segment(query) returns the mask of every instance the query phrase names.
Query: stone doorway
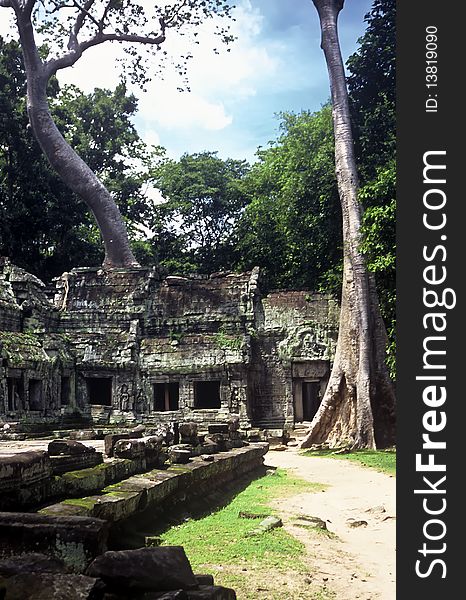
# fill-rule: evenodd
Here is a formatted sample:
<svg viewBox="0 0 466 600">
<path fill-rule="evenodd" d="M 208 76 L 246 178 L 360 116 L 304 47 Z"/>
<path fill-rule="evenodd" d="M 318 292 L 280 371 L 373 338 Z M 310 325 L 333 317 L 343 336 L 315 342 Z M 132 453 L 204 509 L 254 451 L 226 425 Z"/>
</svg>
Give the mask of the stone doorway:
<svg viewBox="0 0 466 600">
<path fill-rule="evenodd" d="M 318 409 L 321 401 L 320 392 L 320 381 L 316 380 L 296 380 L 294 383 L 294 410 L 295 422 L 299 423 L 304 421 L 308 422 L 312 420 Z"/>
</svg>

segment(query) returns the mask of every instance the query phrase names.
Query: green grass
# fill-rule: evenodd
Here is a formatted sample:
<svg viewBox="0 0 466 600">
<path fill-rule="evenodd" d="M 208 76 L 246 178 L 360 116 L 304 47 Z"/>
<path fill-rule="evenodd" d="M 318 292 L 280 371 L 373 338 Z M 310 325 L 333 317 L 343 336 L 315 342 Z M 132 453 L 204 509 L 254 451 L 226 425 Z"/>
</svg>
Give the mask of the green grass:
<svg viewBox="0 0 466 600">
<path fill-rule="evenodd" d="M 301 585 L 308 570 L 305 561 L 305 549 L 303 544 L 280 527 L 258 536 L 247 536 L 255 528 L 260 520 L 239 517 L 240 511 L 262 514 L 277 514 L 269 505 L 275 498 L 294 495 L 305 492 L 320 492 L 326 487 L 292 477 L 282 470 L 277 470 L 274 474 L 268 475 L 252 482 L 234 497 L 229 504 L 202 518 L 192 519 L 161 534 L 162 545 L 183 545 L 194 571 L 212 573 L 217 584 L 235 588 L 239 600 L 283 600 L 287 598 L 307 598 L 314 600 L 326 600 L 332 597 L 323 595 L 326 590 L 317 589 L 310 595 L 302 595 L 304 591 L 295 589 Z"/>
<path fill-rule="evenodd" d="M 343 454 L 336 454 L 334 450 L 314 450 L 301 453 L 305 456 L 318 457 L 326 457 L 352 461 L 362 465 L 390 475 L 396 475 L 396 452 L 393 450 L 385 450 L 381 451 L 373 450 L 358 450 Z"/>
<path fill-rule="evenodd" d="M 308 491 L 319 491 L 323 489 L 322 485 L 309 483 L 289 476 L 285 471 L 278 470 L 272 475 L 268 475 L 254 481 L 244 490 L 237 494 L 228 505 L 200 519 L 193 519 L 172 528 L 161 535 L 164 545 L 183 545 L 194 567 L 211 562 L 213 555 L 219 564 L 236 564 L 240 561 L 258 561 L 268 567 L 283 565 L 293 566 L 302 553 L 303 548 L 301 543 L 280 528 L 259 536 L 248 537 L 248 533 L 257 528 L 258 520 L 239 517 L 240 511 L 263 514 L 277 514 L 269 506 L 271 500 L 279 496 L 292 495 Z"/>
</svg>

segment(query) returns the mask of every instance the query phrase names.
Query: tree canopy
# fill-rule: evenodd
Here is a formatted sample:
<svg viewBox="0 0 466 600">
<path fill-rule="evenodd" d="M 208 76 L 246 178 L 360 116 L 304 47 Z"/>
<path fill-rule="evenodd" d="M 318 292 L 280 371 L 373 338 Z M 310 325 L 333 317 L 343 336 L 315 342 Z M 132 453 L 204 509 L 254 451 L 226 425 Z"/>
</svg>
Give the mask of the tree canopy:
<svg viewBox="0 0 466 600">
<path fill-rule="evenodd" d="M 239 267 L 249 269 L 258 264 L 264 268 L 264 283 L 267 288 L 298 288 L 317 289 L 323 282 L 327 287 L 341 261 L 341 242 L 340 211 L 334 171 L 334 146 L 331 108 L 327 105 L 314 114 L 304 110 L 301 114 L 283 113 L 280 117 L 280 136 L 269 148 L 258 151 L 258 162 L 254 164 L 245 181 L 250 201 L 239 221 L 235 234 L 237 263 Z"/>
<path fill-rule="evenodd" d="M 27 112 L 33 133 L 50 164 L 66 185 L 85 202 L 97 222 L 103 241 L 105 252 L 103 264 L 105 268 L 139 266 L 131 249 L 122 216 L 114 197 L 90 167 L 62 135 L 50 111 L 48 83 L 61 69 L 72 67 L 89 49 L 105 43 L 116 42 L 123 44 L 131 65 L 124 73 L 143 87 L 153 70 L 147 69 L 143 59 L 147 53 L 142 53 L 136 48 L 141 47 L 156 54 L 173 32 L 197 35 L 196 28 L 204 21 L 212 16 L 229 17 L 231 9 L 227 0 L 181 0 L 171 3 L 163 2 L 150 5 L 133 0 L 85 0 L 83 4 L 66 0 L 52 0 L 46 3 L 39 0 L 0 0 L 0 8 L 13 10 L 23 57 L 27 84 Z M 233 38 L 225 27 L 217 22 L 215 32 L 223 43 L 229 43 Z M 192 56 L 188 53 L 180 57 L 176 67 L 181 76 L 186 75 L 186 62 Z M 168 53 L 164 50 L 158 65 L 162 65 Z"/>
<path fill-rule="evenodd" d="M 26 109 L 26 79 L 20 46 L 15 42 L 6 42 L 0 39 L 0 252 L 11 257 L 15 262 L 46 280 L 78 265 L 94 265 L 102 260 L 102 249 L 98 229 L 86 208 L 50 167 L 29 127 Z M 53 78 L 48 86 L 52 112 L 61 132 L 80 153 L 111 190 L 129 225 L 130 234 L 148 219 L 149 206 L 143 194 L 145 177 L 142 172 L 147 152 L 131 121 L 137 109 L 137 101 L 121 84 L 114 91 L 97 89 L 87 96 L 72 86 L 61 88 Z M 140 167 L 136 168 L 135 159 L 139 159 Z"/>
<path fill-rule="evenodd" d="M 154 209 L 153 223 L 173 235 L 177 235 L 184 248 L 183 255 L 200 272 L 208 273 L 225 268 L 232 268 L 232 234 L 238 218 L 247 201 L 243 181 L 250 168 L 246 161 L 229 159 L 221 160 L 214 151 L 194 154 L 185 154 L 178 161 L 163 159 L 152 169 L 153 182 L 167 201 Z"/>
</svg>

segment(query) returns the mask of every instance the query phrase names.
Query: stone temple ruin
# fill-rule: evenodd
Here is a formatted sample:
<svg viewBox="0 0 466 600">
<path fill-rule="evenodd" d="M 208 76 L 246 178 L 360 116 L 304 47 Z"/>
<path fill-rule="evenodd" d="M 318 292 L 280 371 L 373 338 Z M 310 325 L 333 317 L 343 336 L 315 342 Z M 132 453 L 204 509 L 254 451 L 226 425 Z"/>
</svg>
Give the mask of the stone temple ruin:
<svg viewBox="0 0 466 600">
<path fill-rule="evenodd" d="M 297 423 L 311 420 L 318 407 L 328 379 L 336 340 L 338 311 L 335 302 L 326 296 L 297 291 L 274 292 L 261 296 L 259 269 L 240 274 L 222 273 L 204 277 L 162 277 L 156 268 L 113 269 L 105 272 L 97 268 L 76 268 L 56 279 L 53 287 L 48 287 L 36 277 L 2 259 L 0 266 L 0 419 L 7 427 L 10 422 L 19 431 L 30 432 L 73 427 L 192 421 L 200 424 L 222 422 L 231 414 L 239 415 L 241 428 L 251 432 L 291 429 Z"/>
<path fill-rule="evenodd" d="M 159 545 L 157 536 L 147 535 L 147 523 L 165 523 L 168 516 L 201 505 L 202 510 L 222 503 L 228 490 L 265 474 L 264 457 L 271 443 L 285 443 L 298 423 L 311 420 L 318 407 L 329 376 L 337 331 L 338 306 L 328 297 L 299 291 L 261 294 L 259 269 L 243 274 L 221 273 L 205 277 L 165 277 L 155 268 L 112 269 L 80 268 L 64 274 L 50 286 L 3 258 L 0 266 L 0 597 L 57 600 L 236 600 L 235 590 L 215 585 L 211 575 L 195 575 L 182 547 Z M 251 534 L 268 530 L 267 518 Z"/>
</svg>

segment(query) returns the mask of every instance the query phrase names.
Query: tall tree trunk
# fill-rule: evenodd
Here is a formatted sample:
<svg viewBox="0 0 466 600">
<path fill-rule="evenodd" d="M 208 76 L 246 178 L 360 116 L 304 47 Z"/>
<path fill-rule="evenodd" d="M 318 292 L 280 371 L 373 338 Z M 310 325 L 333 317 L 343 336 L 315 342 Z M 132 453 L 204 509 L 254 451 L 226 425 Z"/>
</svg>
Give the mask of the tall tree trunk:
<svg viewBox="0 0 466 600">
<path fill-rule="evenodd" d="M 48 80 L 48 76 L 39 55 L 30 18 L 23 13 L 17 11 L 17 19 L 27 78 L 27 107 L 29 119 L 33 132 L 42 150 L 52 166 L 67 186 L 85 202 L 94 215 L 100 230 L 105 248 L 104 268 L 138 266 L 130 247 L 126 229 L 119 209 L 111 195 L 94 173 L 65 140 L 59 131 L 50 113 L 46 91 Z"/>
<path fill-rule="evenodd" d="M 340 323 L 336 353 L 330 380 L 320 407 L 311 424 L 311 428 L 302 444 L 303 448 L 326 441 L 331 447 L 348 445 L 354 448 L 367 448 L 384 447 L 394 442 L 395 402 L 394 392 L 385 361 L 386 333 L 379 309 L 377 296 L 373 279 L 368 272 L 364 257 L 359 250 L 362 211 L 357 197 L 358 179 L 354 153 L 348 97 L 344 67 L 339 44 L 337 22 L 344 0 L 313 0 L 319 14 L 322 34 L 322 46 L 327 64 L 332 98 L 335 148 L 336 175 L 343 216 L 343 257 L 344 261 Z"/>
</svg>

